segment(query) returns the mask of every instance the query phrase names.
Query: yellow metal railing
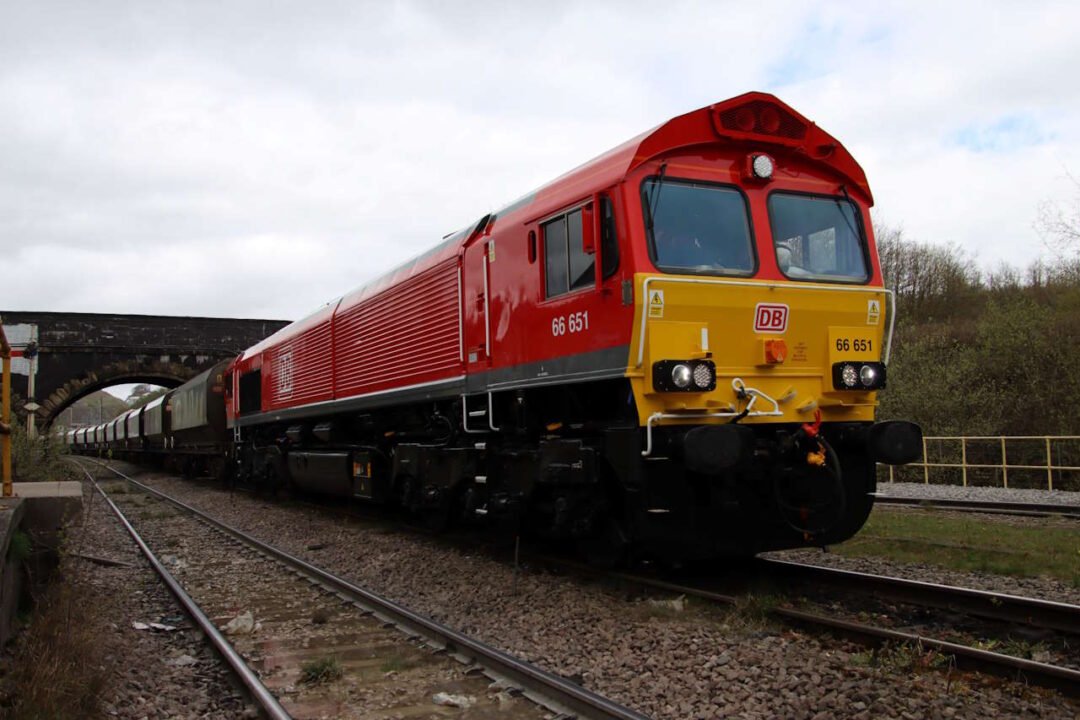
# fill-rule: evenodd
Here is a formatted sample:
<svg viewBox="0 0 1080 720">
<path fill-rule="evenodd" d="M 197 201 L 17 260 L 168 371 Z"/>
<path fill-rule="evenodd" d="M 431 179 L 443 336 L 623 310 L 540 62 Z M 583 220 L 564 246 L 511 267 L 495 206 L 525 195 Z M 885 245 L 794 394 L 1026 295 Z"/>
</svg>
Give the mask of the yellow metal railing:
<svg viewBox="0 0 1080 720">
<path fill-rule="evenodd" d="M 922 468 L 923 483 L 930 484 L 932 469 L 960 469 L 962 486 L 968 486 L 969 470 L 991 470 L 1000 472 L 1003 487 L 1009 488 L 1009 471 L 1044 471 L 1048 491 L 1054 490 L 1054 472 L 1080 472 L 1080 466 L 1054 463 L 1055 443 L 1072 443 L 1080 448 L 1080 435 L 1059 436 L 932 436 L 923 438 L 923 453 L 921 462 L 910 463 L 907 467 Z M 1021 463 L 1008 463 L 1008 444 L 1027 443 L 1027 455 L 1032 455 L 1031 443 L 1039 443 L 1046 462 L 1039 464 Z M 946 446 L 940 450 L 950 449 L 955 453 L 959 450 L 959 462 L 929 462 L 928 450 L 934 443 Z M 969 450 L 974 446 L 979 449 L 978 455 L 986 457 L 989 446 L 993 448 L 992 453 L 999 456 L 1001 462 L 969 462 Z M 896 467 L 889 466 L 889 482 L 895 482 Z"/>
</svg>

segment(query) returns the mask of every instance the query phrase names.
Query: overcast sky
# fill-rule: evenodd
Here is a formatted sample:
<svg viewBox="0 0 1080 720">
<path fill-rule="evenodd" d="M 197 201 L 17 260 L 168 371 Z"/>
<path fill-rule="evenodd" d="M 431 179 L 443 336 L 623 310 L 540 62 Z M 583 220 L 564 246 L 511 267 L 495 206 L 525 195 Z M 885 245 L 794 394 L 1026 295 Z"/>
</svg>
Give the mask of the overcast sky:
<svg viewBox="0 0 1080 720">
<path fill-rule="evenodd" d="M 549 179 L 670 117 L 752 89 L 773 92 L 843 142 L 868 172 L 879 222 L 903 228 L 910 239 L 961 245 L 988 268 L 1002 261 L 1025 265 L 1044 251 L 1033 225 L 1040 201 L 1070 197 L 1067 171 L 1080 175 L 1079 3 L 598 2 L 313 2 L 61 2 L 0 0 L 0 309 L 297 318 Z"/>
</svg>

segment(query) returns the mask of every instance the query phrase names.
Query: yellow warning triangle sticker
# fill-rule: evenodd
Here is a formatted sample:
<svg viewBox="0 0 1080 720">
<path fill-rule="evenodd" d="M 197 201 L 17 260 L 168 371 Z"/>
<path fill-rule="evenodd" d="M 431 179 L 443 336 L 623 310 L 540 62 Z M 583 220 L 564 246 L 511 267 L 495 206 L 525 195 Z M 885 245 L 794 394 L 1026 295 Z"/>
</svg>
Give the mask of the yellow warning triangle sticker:
<svg viewBox="0 0 1080 720">
<path fill-rule="evenodd" d="M 651 304 L 656 305 L 662 305 L 663 303 L 662 295 L 658 292 L 654 292 L 651 299 Z"/>
</svg>

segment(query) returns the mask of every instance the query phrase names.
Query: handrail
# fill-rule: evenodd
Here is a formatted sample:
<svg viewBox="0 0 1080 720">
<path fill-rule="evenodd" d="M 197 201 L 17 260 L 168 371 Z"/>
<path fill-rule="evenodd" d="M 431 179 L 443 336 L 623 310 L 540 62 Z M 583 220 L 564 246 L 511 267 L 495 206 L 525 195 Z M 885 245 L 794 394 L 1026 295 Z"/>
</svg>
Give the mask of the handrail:
<svg viewBox="0 0 1080 720">
<path fill-rule="evenodd" d="M 1054 442 L 1072 442 L 1080 445 L 1080 435 L 1025 435 L 1021 436 L 924 436 L 922 461 L 910 463 L 909 467 L 923 468 L 923 484 L 931 484 L 931 468 L 960 469 L 962 486 L 968 486 L 968 470 L 998 470 L 1001 474 L 1002 487 L 1009 488 L 1009 471 L 1030 470 L 1045 471 L 1047 490 L 1054 491 L 1054 473 L 1071 472 L 1080 473 L 1080 465 L 1054 464 Z M 1008 461 L 1008 447 L 1009 442 L 1042 442 L 1045 459 L 1044 464 L 1012 463 Z M 934 442 L 947 443 L 959 443 L 959 447 L 953 450 L 959 452 L 959 462 L 929 462 L 928 457 L 928 446 Z M 968 462 L 969 443 L 996 443 L 1001 462 Z M 895 467 L 889 466 L 889 482 L 895 482 Z"/>
</svg>

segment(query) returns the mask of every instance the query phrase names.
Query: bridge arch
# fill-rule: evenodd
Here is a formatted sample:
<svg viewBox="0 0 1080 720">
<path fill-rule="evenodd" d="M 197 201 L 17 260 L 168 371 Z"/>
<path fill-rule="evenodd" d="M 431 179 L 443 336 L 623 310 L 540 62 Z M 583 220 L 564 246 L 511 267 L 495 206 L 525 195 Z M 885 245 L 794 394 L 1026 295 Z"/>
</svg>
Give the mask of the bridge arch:
<svg viewBox="0 0 1080 720">
<path fill-rule="evenodd" d="M 211 364 L 206 362 L 205 367 L 191 367 L 178 362 L 158 361 L 147 363 L 135 359 L 115 362 L 98 369 L 91 370 L 80 377 L 72 378 L 51 393 L 41 404 L 41 409 L 37 411 L 38 416 L 43 418 L 43 428 L 47 430 L 61 413 L 79 400 L 97 391 L 114 385 L 130 383 L 144 383 L 174 388 L 189 380 Z"/>
<path fill-rule="evenodd" d="M 35 413 L 39 425 L 50 426 L 68 406 L 92 392 L 115 384 L 144 382 L 170 387 L 177 386 L 221 360 L 233 357 L 286 325 L 280 320 L 17 311 L 0 311 L 5 331 L 13 330 L 7 337 L 35 338 L 38 353 L 32 362 L 20 357 L 14 369 L 13 393 L 39 405 Z M 13 408 L 21 419 L 26 417 L 25 407 Z M 28 368 L 32 368 L 35 381 L 31 387 Z M 17 355 L 23 349 L 12 343 Z"/>
</svg>

